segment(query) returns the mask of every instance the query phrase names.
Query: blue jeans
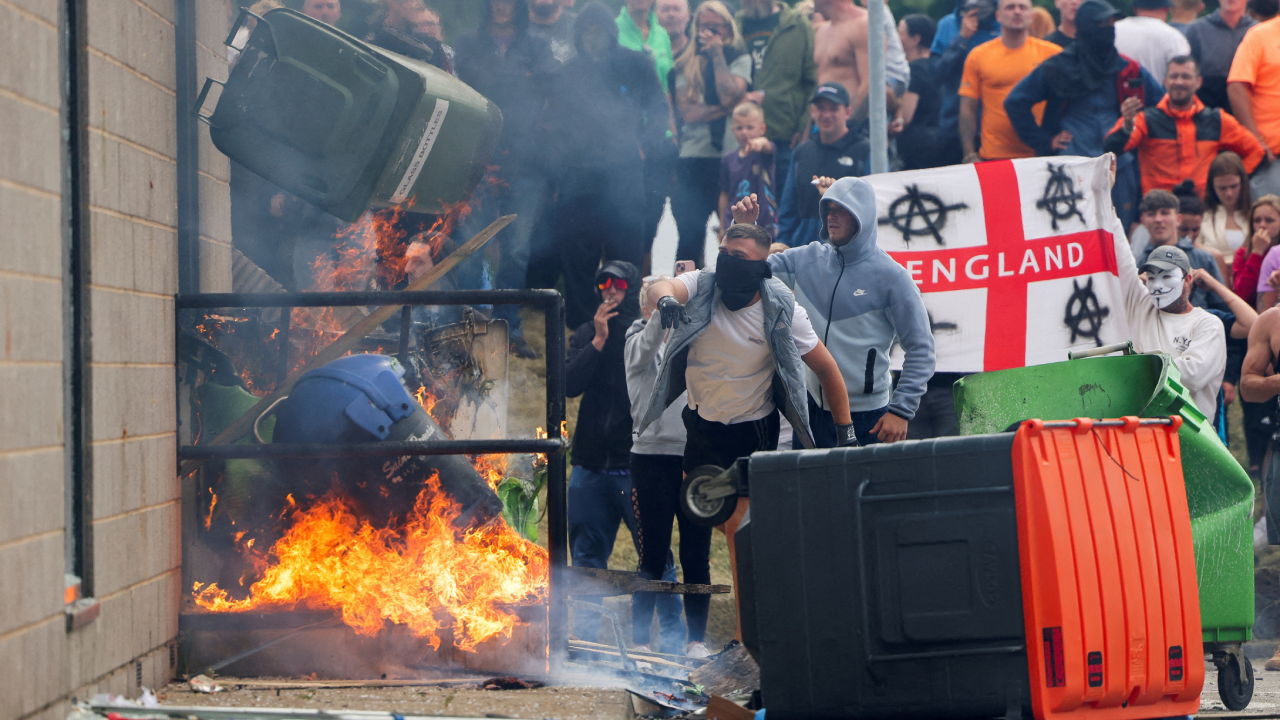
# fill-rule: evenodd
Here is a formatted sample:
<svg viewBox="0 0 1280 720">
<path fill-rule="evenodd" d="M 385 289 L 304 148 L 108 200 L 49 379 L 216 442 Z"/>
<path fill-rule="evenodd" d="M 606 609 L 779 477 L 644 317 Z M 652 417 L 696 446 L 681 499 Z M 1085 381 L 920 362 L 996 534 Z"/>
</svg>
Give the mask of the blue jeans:
<svg viewBox="0 0 1280 720">
<path fill-rule="evenodd" d="M 620 522 L 625 522 L 635 543 L 636 539 L 636 515 L 630 470 L 593 470 L 573 465 L 568 488 L 568 515 L 570 548 L 573 566 L 607 569 Z M 662 649 L 672 653 L 683 654 L 685 636 L 681 597 L 669 594 L 660 594 L 656 606 L 661 632 Z M 581 639 L 594 642 L 600 636 L 600 616 L 593 612 L 574 610 L 574 634 Z M 661 580 L 676 582 L 676 571 L 673 556 L 669 549 L 666 565 Z M 575 599 L 601 605 L 602 596 L 579 596 Z M 611 634 L 605 643 L 614 644 Z"/>
<path fill-rule="evenodd" d="M 836 426 L 830 411 L 821 408 L 811 395 L 807 395 L 809 412 L 809 420 L 816 448 L 837 448 L 837 439 Z M 871 434 L 871 430 L 887 411 L 887 406 L 874 410 L 851 413 L 852 422 L 859 447 L 881 443 L 877 436 Z M 793 449 L 803 448 L 797 433 L 793 430 Z"/>
</svg>

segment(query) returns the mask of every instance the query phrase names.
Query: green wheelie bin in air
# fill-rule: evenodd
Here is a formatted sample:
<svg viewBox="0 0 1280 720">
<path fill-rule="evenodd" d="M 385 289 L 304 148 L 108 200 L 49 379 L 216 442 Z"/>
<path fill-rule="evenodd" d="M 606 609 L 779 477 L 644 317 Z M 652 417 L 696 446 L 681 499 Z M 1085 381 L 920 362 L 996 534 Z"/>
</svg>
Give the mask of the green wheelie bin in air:
<svg viewBox="0 0 1280 720">
<path fill-rule="evenodd" d="M 1218 668 L 1219 691 L 1228 709 L 1242 710 L 1252 697 L 1253 671 L 1243 654 L 1242 644 L 1252 638 L 1254 611 L 1253 514 L 1255 491 L 1252 481 L 1220 440 L 1210 422 L 1195 405 L 1169 356 L 1162 354 L 1133 354 L 1129 343 L 1073 354 L 1069 361 L 965 376 L 954 384 L 953 395 L 961 435 L 1001 432 L 1025 419 L 1066 420 L 1079 417 L 1094 418 L 1181 416 L 1184 420 L 1179 435 L 1195 549 L 1204 642 Z M 1126 354 L 1101 356 L 1119 351 Z"/>
<path fill-rule="evenodd" d="M 250 18 L 255 22 L 210 116 L 199 114 L 214 81 L 208 78 L 196 102 L 195 113 L 210 126 L 210 138 L 219 150 L 254 173 L 343 220 L 353 222 L 369 209 L 398 206 L 413 212 L 440 214 L 451 205 L 467 200 L 485 172 L 503 123 L 500 109 L 471 87 L 433 66 L 367 44 L 335 28 L 294 11 L 282 8 L 257 16 L 243 9 L 225 43 L 231 47 Z"/>
</svg>

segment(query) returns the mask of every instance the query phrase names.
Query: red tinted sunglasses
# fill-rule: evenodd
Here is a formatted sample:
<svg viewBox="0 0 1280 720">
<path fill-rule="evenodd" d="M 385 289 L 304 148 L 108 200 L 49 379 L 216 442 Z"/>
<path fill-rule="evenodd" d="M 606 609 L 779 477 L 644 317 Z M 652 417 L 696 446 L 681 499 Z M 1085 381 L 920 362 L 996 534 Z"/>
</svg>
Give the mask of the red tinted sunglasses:
<svg viewBox="0 0 1280 720">
<path fill-rule="evenodd" d="M 598 289 L 602 291 L 611 287 L 625 291 L 628 289 L 628 282 L 624 279 L 609 276 L 604 282 L 598 284 Z"/>
</svg>

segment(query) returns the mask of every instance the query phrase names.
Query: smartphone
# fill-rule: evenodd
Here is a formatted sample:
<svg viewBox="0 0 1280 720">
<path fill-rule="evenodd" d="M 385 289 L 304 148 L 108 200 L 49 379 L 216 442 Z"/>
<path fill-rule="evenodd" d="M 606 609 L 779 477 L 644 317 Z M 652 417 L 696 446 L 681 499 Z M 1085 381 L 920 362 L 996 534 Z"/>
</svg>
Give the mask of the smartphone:
<svg viewBox="0 0 1280 720">
<path fill-rule="evenodd" d="M 675 275 L 678 276 L 687 272 L 691 272 L 696 270 L 696 262 L 689 260 L 684 260 L 675 262 Z"/>
</svg>

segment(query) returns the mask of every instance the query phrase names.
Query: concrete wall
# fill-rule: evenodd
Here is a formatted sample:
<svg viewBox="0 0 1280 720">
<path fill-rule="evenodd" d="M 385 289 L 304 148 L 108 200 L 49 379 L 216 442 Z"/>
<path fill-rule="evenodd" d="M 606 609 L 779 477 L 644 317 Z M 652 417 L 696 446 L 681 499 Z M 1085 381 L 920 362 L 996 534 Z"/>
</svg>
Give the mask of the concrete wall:
<svg viewBox="0 0 1280 720">
<path fill-rule="evenodd" d="M 175 475 L 174 294 L 177 290 L 176 115 L 175 86 L 174 0 L 80 0 L 88 13 L 88 191 L 92 284 L 92 414 L 94 591 L 101 604 L 100 618 L 68 633 L 64 613 L 63 325 L 58 0 L 0 0 L 0 183 L 0 509 L 0 718 L 65 718 L 70 699 L 107 691 L 137 697 L 139 685 L 159 687 L 170 679 L 180 597 L 180 492 Z M 230 291 L 230 225 L 227 163 L 204 136 L 200 164 L 202 291 Z M 221 42 L 230 18 L 226 0 L 196 0 L 199 74 L 226 79 Z"/>
</svg>

